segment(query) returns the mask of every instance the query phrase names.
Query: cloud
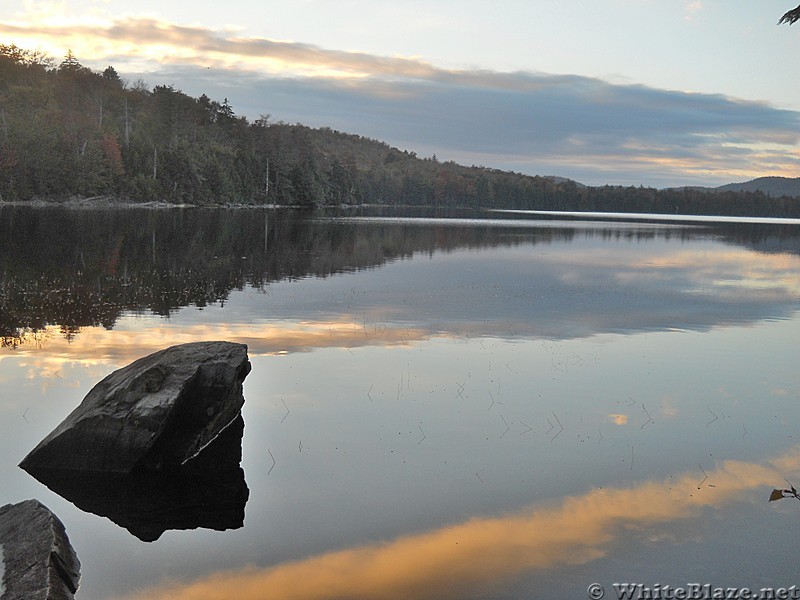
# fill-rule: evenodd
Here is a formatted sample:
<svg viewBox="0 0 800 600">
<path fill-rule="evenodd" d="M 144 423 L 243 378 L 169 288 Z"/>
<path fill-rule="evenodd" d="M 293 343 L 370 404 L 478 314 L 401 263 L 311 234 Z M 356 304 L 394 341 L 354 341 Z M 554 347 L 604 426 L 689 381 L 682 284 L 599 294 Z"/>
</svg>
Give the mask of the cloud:
<svg viewBox="0 0 800 600">
<path fill-rule="evenodd" d="M 694 21 L 695 15 L 704 9 L 703 2 L 700 0 L 684 0 L 684 19 L 688 21 Z"/>
<path fill-rule="evenodd" d="M 236 111 L 252 118 L 266 112 L 281 120 L 335 128 L 371 137 L 426 155 L 536 174 L 560 173 L 590 184 L 644 184 L 663 186 L 696 183 L 725 183 L 768 174 L 800 176 L 800 113 L 760 103 L 716 95 L 657 89 L 641 85 L 622 85 L 576 75 L 444 69 L 414 57 L 391 57 L 327 49 L 312 44 L 237 36 L 235 32 L 174 24 L 147 17 L 131 17 L 105 22 L 69 20 L 0 22 L 0 35 L 21 45 L 34 43 L 62 54 L 70 47 L 78 57 L 91 56 L 100 69 L 111 61 L 123 75 L 173 84 L 191 94 L 230 98 Z M 688 15 L 702 9 L 701 2 L 685 3 Z"/>
<path fill-rule="evenodd" d="M 191 64 L 204 67 L 211 63 L 218 67 L 233 66 L 252 69 L 259 72 L 284 72 L 290 69 L 294 74 L 307 75 L 323 74 L 327 76 L 361 77 L 378 75 L 428 79 L 442 76 L 446 72 L 417 59 L 384 57 L 355 52 L 324 49 L 311 44 L 256 38 L 244 38 L 198 26 L 177 25 L 149 17 L 130 17 L 102 23 L 64 18 L 54 21 L 42 21 L 35 23 L 0 22 L 0 33 L 7 37 L 71 46 L 76 55 L 101 53 L 107 56 L 126 54 L 137 55 L 161 64 L 166 63 Z"/>
<path fill-rule="evenodd" d="M 590 184 L 614 183 L 665 186 L 696 182 L 721 183 L 744 180 L 766 174 L 800 175 L 800 114 L 761 103 L 739 101 L 719 95 L 693 94 L 635 86 L 619 86 L 591 78 L 521 73 L 497 76 L 465 74 L 460 79 L 453 74 L 442 80 L 375 80 L 349 81 L 315 78 L 262 78 L 246 74 L 198 85 L 196 69 L 175 69 L 161 75 L 187 89 L 215 87 L 216 93 L 231 98 L 236 109 L 252 115 L 267 112 L 282 120 L 338 129 L 380 139 L 426 156 L 435 153 L 441 158 L 538 174 L 560 173 Z"/>
<path fill-rule="evenodd" d="M 629 488 L 594 489 L 584 494 L 565 498 L 553 507 L 535 505 L 517 513 L 485 518 L 476 518 L 379 544 L 371 544 L 339 550 L 267 568 L 252 567 L 214 573 L 196 581 L 153 588 L 127 596 L 123 600 L 170 597 L 176 600 L 210 600 L 234 591 L 240 600 L 260 599 L 268 589 L 270 596 L 291 600 L 320 600 L 326 598 L 381 599 L 422 598 L 461 598 L 493 584 L 532 571 L 586 563 L 603 556 L 630 531 L 652 531 L 665 524 L 697 518 L 705 507 L 717 508 L 742 498 L 757 490 L 761 493 L 782 482 L 786 473 L 800 469 L 800 451 L 795 449 L 766 465 L 728 460 L 707 473 L 707 485 L 699 487 L 697 473 L 682 474 L 663 481 L 647 481 Z"/>
</svg>

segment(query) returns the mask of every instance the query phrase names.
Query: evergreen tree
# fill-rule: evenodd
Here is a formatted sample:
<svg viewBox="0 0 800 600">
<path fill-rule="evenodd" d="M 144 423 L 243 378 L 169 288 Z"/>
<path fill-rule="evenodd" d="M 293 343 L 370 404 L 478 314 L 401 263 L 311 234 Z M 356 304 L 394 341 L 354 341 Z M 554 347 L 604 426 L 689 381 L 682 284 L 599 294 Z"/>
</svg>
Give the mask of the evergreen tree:
<svg viewBox="0 0 800 600">
<path fill-rule="evenodd" d="M 221 103 L 203 94 L 196 99 L 169 85 L 150 87 L 140 79 L 128 87 L 112 65 L 99 74 L 83 66 L 71 50 L 58 65 L 39 52 L 0 43 L 0 200 L 63 199 L 72 196 L 108 195 L 128 201 L 162 201 L 197 204 L 265 203 L 311 207 L 326 205 L 369 203 L 527 209 L 590 210 L 709 214 L 800 216 L 800 199 L 768 196 L 758 193 L 709 193 L 696 190 L 663 190 L 618 187 L 586 188 L 568 180 L 557 180 L 477 167 L 467 167 L 433 157 L 424 159 L 381 142 L 324 128 L 318 129 L 272 121 L 267 114 L 251 123 L 236 114 L 227 97 Z"/>
</svg>

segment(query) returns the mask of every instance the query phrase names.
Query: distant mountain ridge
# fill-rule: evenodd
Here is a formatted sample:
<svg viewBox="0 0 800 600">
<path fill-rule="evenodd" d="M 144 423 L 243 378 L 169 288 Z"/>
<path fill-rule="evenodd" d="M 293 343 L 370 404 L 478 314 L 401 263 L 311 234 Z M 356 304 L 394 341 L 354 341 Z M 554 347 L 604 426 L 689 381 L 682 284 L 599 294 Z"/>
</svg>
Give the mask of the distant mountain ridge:
<svg viewBox="0 0 800 600">
<path fill-rule="evenodd" d="M 777 197 L 785 196 L 798 198 L 800 195 L 800 177 L 796 178 L 791 178 L 775 176 L 767 176 L 740 183 L 733 183 L 715 187 L 689 186 L 678 188 L 670 188 L 668 189 L 677 190 L 684 189 L 705 192 L 761 192 L 768 196 Z"/>
<path fill-rule="evenodd" d="M 541 178 L 549 181 L 557 185 L 565 183 L 574 184 L 578 188 L 584 188 L 588 187 L 584 184 L 569 178 L 559 176 L 551 175 L 541 176 Z"/>
<path fill-rule="evenodd" d="M 800 197 L 800 177 L 793 178 L 770 176 L 757 178 L 746 182 L 729 184 L 715 188 L 718 191 L 741 191 L 750 192 L 759 191 L 770 196 L 781 196 Z"/>
</svg>

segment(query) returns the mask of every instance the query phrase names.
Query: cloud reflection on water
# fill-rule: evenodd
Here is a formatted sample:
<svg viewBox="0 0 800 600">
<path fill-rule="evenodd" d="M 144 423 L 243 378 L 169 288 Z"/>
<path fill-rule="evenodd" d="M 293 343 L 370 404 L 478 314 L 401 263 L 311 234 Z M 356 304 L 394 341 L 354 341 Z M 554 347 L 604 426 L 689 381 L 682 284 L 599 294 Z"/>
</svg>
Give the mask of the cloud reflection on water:
<svg viewBox="0 0 800 600">
<path fill-rule="evenodd" d="M 519 578 L 560 578 L 562 585 L 575 579 L 574 565 L 605 557 L 608 562 L 644 540 L 698 525 L 701 511 L 730 501 L 761 496 L 800 463 L 793 453 L 784 465 L 760 466 L 763 455 L 776 455 L 792 435 L 796 372 L 790 367 L 797 320 L 781 323 L 779 337 L 765 321 L 790 317 L 798 310 L 800 259 L 792 250 L 795 238 L 774 240 L 775 252 L 756 251 L 703 231 L 627 235 L 625 228 L 599 229 L 562 237 L 549 228 L 508 229 L 465 244 L 399 244 L 407 235 L 426 242 L 449 231 L 388 228 L 400 252 L 354 264 L 345 259 L 316 278 L 303 268 L 292 281 L 266 277 L 262 286 L 235 281 L 223 302 L 198 308 L 180 303 L 163 316 L 121 308 L 108 329 L 82 326 L 69 337 L 57 325 L 32 336 L 29 343 L 0 351 L 0 375 L 53 386 L 48 395 L 9 394 L 4 407 L 13 422 L 48 430 L 79 394 L 64 386 L 88 387 L 105 373 L 168 345 L 202 339 L 223 339 L 245 343 L 264 368 L 250 384 L 248 400 L 252 444 L 246 468 L 253 475 L 254 503 L 238 545 L 209 548 L 166 536 L 147 565 L 126 564 L 131 584 L 126 589 L 114 576 L 102 598 L 154 581 L 165 571 L 158 552 L 207 552 L 188 576 L 222 570 L 196 582 L 132 596 L 194 600 L 235 592 L 238 597 L 338 598 L 473 597 L 477 589 Z M 716 471 L 704 466 L 714 488 L 696 489 L 702 474 L 689 470 L 713 448 L 714 455 L 758 462 L 726 463 Z M 642 475 L 652 480 L 636 487 L 611 487 L 568 497 L 597 485 L 607 486 Z M 677 329 L 707 332 L 712 335 L 636 334 Z M 566 431 L 556 439 L 546 426 L 560 417 Z M 13 439 L 30 433 L 17 426 L 5 440 L 14 452 Z M 96 565 L 106 565 L 102 550 L 89 548 Z M 268 481 L 272 452 L 280 463 Z M 686 470 L 687 476 L 661 479 L 667 473 Z M 92 524 L 80 533 L 93 541 Z M 535 503 L 523 512 L 502 512 Z"/>
<path fill-rule="evenodd" d="M 28 344 L 24 343 L 12 352 L 0 356 L 0 362 L 4 358 L 15 358 L 20 360 L 22 366 L 32 369 L 37 376 L 60 377 L 61 366 L 70 363 L 121 366 L 141 357 L 172 345 L 203 340 L 223 340 L 246 344 L 250 356 L 279 355 L 294 352 L 302 352 L 325 348 L 356 348 L 362 346 L 383 346 L 402 345 L 428 338 L 430 332 L 406 327 L 369 327 L 361 323 L 342 321 L 287 321 L 257 324 L 240 323 L 178 324 L 164 323 L 157 316 L 142 320 L 144 326 L 131 329 L 108 330 L 100 327 L 83 328 L 79 336 L 68 340 L 59 335 L 58 327 L 49 327 Z"/>
<path fill-rule="evenodd" d="M 135 316 L 158 314 L 170 319 L 158 322 L 173 335 L 179 328 L 212 322 L 209 313 L 236 328 L 236 339 L 256 348 L 264 337 L 287 351 L 317 347 L 364 345 L 364 339 L 346 340 L 348 327 L 364 334 L 369 345 L 436 335 L 548 338 L 562 340 L 599 334 L 681 329 L 703 331 L 716 327 L 790 317 L 800 300 L 800 258 L 795 229 L 755 228 L 683 228 L 663 225 L 590 222 L 438 220 L 368 218 L 335 220 L 296 220 L 276 212 L 255 225 L 236 214 L 221 213 L 225 226 L 206 222 L 202 213 L 180 214 L 175 223 L 162 213 L 156 221 L 139 227 L 106 213 L 108 231 L 127 226 L 123 272 L 113 275 L 104 271 L 108 247 L 85 248 L 73 235 L 58 238 L 57 251 L 33 258 L 16 244 L 0 252 L 6 260 L 0 324 L 4 327 L 3 345 L 35 347 L 47 353 L 59 334 L 73 342 L 92 333 L 91 326 L 103 325 L 118 332 L 140 330 L 151 325 Z M 261 331 L 265 323 L 298 328 L 309 321 L 316 337 L 291 332 L 283 343 L 280 332 Z M 225 248 L 223 231 L 242 230 L 242 248 Z M 86 250 L 90 274 L 76 276 L 73 256 Z M 91 226 L 69 212 L 75 234 Z M 223 261 L 207 249 L 221 246 L 232 255 Z M 223 330 L 197 333 L 205 339 L 225 338 Z M 199 229 L 208 235 L 198 241 L 188 233 Z M 153 254 L 152 239 L 167 241 Z M 40 272 L 56 273 L 42 284 Z M 150 226 L 152 235 L 141 235 Z"/>
<path fill-rule="evenodd" d="M 83 327 L 77 335 L 64 336 L 56 326 L 26 336 L 10 356 L 35 358 L 38 363 L 51 362 L 50 371 L 58 373 L 57 364 L 74 361 L 121 364 L 167 346 L 202 339 L 223 339 L 247 344 L 252 354 L 265 355 L 307 351 L 317 348 L 401 345 L 441 336 L 568 339 L 599 334 L 681 329 L 704 331 L 715 327 L 788 317 L 796 311 L 800 294 L 800 256 L 788 253 L 761 253 L 700 241 L 690 244 L 653 240 L 637 246 L 635 253 L 623 251 L 629 243 L 588 240 L 558 246 L 557 251 L 535 245 L 459 250 L 387 264 L 377 271 L 360 271 L 323 279 L 312 278 L 270 283 L 265 293 L 249 288 L 231 294 L 224 313 L 216 322 L 209 313 L 222 307 L 208 307 L 204 313 L 186 307 L 166 321 L 151 315 L 122 317 L 113 331 L 97 327 Z"/>
<path fill-rule="evenodd" d="M 593 489 L 587 493 L 563 498 L 557 506 L 535 505 L 515 513 L 494 517 L 476 518 L 388 541 L 338 550 L 266 568 L 251 567 L 214 573 L 190 583 L 172 584 L 125 596 L 122 600 L 169 597 L 175 600 L 210 600 L 234 589 L 241 600 L 260 599 L 266 594 L 288 600 L 306 600 L 344 597 L 358 599 L 459 598 L 480 588 L 500 585 L 533 571 L 587 563 L 606 555 L 631 529 L 652 531 L 667 524 L 699 518 L 704 508 L 718 509 L 727 504 L 753 497 L 766 501 L 766 490 L 781 483 L 788 472 L 800 470 L 800 448 L 796 448 L 764 464 L 740 461 L 726 461 L 707 473 L 707 479 L 699 483 L 697 473 L 685 473 L 659 481 L 646 481 L 629 488 Z"/>
</svg>

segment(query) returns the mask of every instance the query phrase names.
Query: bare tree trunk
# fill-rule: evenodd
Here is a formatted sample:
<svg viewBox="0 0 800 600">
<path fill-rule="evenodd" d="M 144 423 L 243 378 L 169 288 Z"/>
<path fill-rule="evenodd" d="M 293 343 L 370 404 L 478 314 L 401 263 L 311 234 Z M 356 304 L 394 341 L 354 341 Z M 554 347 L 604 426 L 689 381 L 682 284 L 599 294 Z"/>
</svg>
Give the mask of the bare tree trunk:
<svg viewBox="0 0 800 600">
<path fill-rule="evenodd" d="M 269 197 L 269 159 L 267 159 L 266 164 L 266 170 L 265 168 L 266 173 L 265 192 L 265 203 L 268 203 Z"/>
<path fill-rule="evenodd" d="M 128 100 L 126 96 L 125 101 L 125 142 L 126 148 L 129 144 L 129 121 Z"/>
</svg>

